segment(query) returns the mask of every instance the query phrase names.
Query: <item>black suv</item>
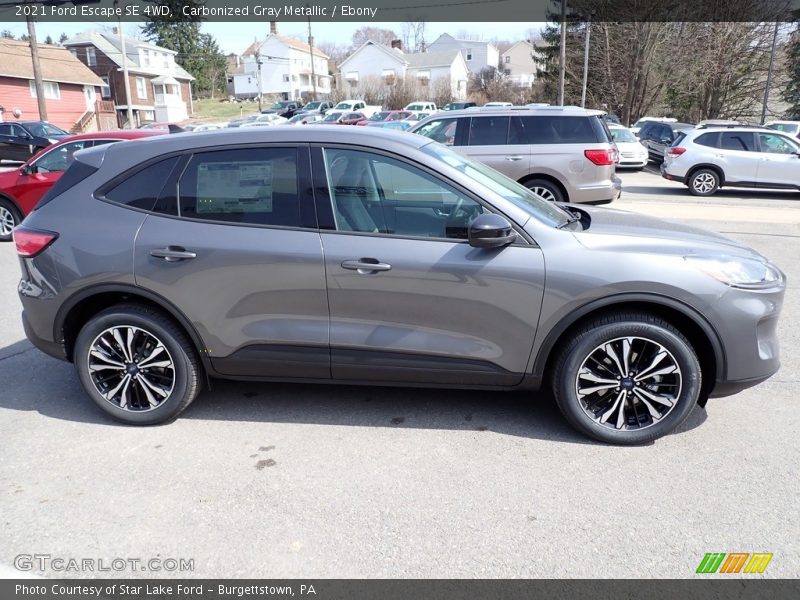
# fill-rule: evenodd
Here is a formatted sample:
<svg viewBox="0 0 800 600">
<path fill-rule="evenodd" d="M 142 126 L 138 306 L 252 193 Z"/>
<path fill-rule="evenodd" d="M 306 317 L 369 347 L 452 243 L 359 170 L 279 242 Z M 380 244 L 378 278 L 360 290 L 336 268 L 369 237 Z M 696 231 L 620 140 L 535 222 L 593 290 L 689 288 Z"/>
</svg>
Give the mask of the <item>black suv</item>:
<svg viewBox="0 0 800 600">
<path fill-rule="evenodd" d="M 660 164 L 664 159 L 667 148 L 677 139 L 679 134 L 689 130 L 694 129 L 694 125 L 685 123 L 649 121 L 644 124 L 639 133 L 639 137 L 640 141 L 648 150 L 649 159 Z"/>
<path fill-rule="evenodd" d="M 68 135 L 68 133 L 45 121 L 0 122 L 0 160 L 4 159 L 23 162 L 42 149 Z"/>
</svg>

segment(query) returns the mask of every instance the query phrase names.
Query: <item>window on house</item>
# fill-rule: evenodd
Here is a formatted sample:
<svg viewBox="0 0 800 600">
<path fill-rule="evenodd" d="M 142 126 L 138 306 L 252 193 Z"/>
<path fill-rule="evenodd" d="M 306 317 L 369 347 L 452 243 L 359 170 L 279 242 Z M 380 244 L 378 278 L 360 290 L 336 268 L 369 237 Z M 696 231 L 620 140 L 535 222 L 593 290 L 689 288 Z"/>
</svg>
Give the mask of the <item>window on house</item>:
<svg viewBox="0 0 800 600">
<path fill-rule="evenodd" d="M 101 77 L 104 84 L 101 88 L 101 96 L 103 99 L 107 99 L 111 97 L 111 91 L 109 77 Z"/>
<path fill-rule="evenodd" d="M 96 58 L 96 53 L 95 48 L 91 47 L 87 47 L 86 51 L 87 63 L 88 66 L 96 66 L 97 63 Z"/>
<path fill-rule="evenodd" d="M 506 64 L 510 64 L 511 60 L 511 58 L 510 56 L 506 56 L 505 58 L 505 62 Z"/>
<path fill-rule="evenodd" d="M 150 66 L 150 55 L 149 51 L 146 50 L 142 52 L 143 64 L 143 66 L 148 67 Z"/>
<path fill-rule="evenodd" d="M 147 99 L 147 82 L 145 78 L 141 77 L 137 77 L 136 80 L 137 97 L 140 99 Z"/>
<path fill-rule="evenodd" d="M 467 49 L 466 52 L 466 59 L 467 61 L 471 61 L 472 59 L 472 49 Z"/>
<path fill-rule="evenodd" d="M 56 100 L 60 99 L 60 93 L 59 84 L 55 82 L 44 81 L 43 83 L 44 95 L 46 99 Z M 35 98 L 37 97 L 35 82 L 31 79 L 29 82 L 31 96 Z"/>
<path fill-rule="evenodd" d="M 283 82 L 289 82 L 289 76 L 288 74 L 284 74 L 283 77 Z"/>
<path fill-rule="evenodd" d="M 170 67 L 170 63 L 169 56 L 167 53 L 163 53 L 162 58 L 163 56 L 163 63 L 162 63 L 164 68 L 167 69 Z"/>
<path fill-rule="evenodd" d="M 504 75 L 508 76 L 511 75 L 511 70 L 509 69 L 504 69 Z"/>
</svg>

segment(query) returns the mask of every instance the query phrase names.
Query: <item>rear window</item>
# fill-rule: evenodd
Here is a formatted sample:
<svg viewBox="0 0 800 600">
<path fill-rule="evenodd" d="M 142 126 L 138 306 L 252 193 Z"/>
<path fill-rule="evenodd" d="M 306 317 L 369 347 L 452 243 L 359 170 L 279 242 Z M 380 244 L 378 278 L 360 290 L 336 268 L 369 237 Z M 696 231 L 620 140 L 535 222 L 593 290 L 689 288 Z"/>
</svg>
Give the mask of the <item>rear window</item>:
<svg viewBox="0 0 800 600">
<path fill-rule="evenodd" d="M 117 203 L 145 210 L 153 210 L 156 202 L 165 184 L 168 180 L 179 158 L 175 156 L 150 164 L 127 177 L 102 194 L 105 199 Z"/>
<path fill-rule="evenodd" d="M 528 137 L 528 143 L 533 144 L 590 144 L 609 140 L 611 135 L 603 134 L 604 138 L 599 138 L 595 130 L 596 122 L 593 127 L 592 118 L 564 116 L 529 116 L 522 118 Z"/>
<path fill-rule="evenodd" d="M 35 206 L 34 210 L 38 210 L 56 197 L 67 191 L 97 171 L 97 168 L 76 160 L 74 160 L 64 173 L 49 190 L 44 195 Z"/>
</svg>

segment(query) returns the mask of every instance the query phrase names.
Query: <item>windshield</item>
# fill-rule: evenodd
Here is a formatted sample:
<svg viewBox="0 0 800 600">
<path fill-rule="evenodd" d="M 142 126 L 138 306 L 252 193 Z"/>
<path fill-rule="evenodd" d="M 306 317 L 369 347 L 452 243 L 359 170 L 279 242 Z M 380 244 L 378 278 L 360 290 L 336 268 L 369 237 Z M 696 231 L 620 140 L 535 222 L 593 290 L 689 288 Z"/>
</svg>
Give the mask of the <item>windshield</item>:
<svg viewBox="0 0 800 600">
<path fill-rule="evenodd" d="M 773 123 L 767 125 L 768 128 L 784 132 L 791 133 L 796 133 L 798 130 L 798 124 L 780 123 Z"/>
<path fill-rule="evenodd" d="M 563 225 L 570 220 L 570 214 L 555 204 L 545 200 L 524 186 L 508 178 L 497 171 L 481 163 L 472 160 L 440 144 L 433 142 L 421 148 L 423 152 L 442 160 L 447 164 L 468 176 L 541 221 L 554 227 Z"/>
<path fill-rule="evenodd" d="M 302 108 L 307 109 L 316 109 L 320 107 L 321 102 L 309 102 Z"/>
<path fill-rule="evenodd" d="M 412 104 L 407 106 L 405 110 L 414 111 L 418 111 L 425 110 L 426 106 L 423 104 Z"/>
<path fill-rule="evenodd" d="M 285 107 L 288 106 L 289 102 L 285 101 L 279 101 L 281 102 L 276 102 L 269 108 L 274 109 L 280 109 Z"/>
<path fill-rule="evenodd" d="M 626 129 L 610 128 L 610 132 L 613 140 L 616 142 L 638 142 L 638 140 L 632 132 Z"/>
<path fill-rule="evenodd" d="M 342 115 L 344 113 L 340 112 L 332 112 L 327 114 L 323 120 L 325 122 L 337 121 Z"/>
<path fill-rule="evenodd" d="M 59 128 L 48 123 L 42 122 L 38 123 L 29 123 L 25 126 L 32 135 L 40 137 L 61 136 L 67 135 L 67 133 Z"/>
<path fill-rule="evenodd" d="M 386 119 L 390 114 L 389 112 L 377 112 L 379 113 L 375 113 L 367 120 L 374 121 L 382 121 Z"/>
</svg>

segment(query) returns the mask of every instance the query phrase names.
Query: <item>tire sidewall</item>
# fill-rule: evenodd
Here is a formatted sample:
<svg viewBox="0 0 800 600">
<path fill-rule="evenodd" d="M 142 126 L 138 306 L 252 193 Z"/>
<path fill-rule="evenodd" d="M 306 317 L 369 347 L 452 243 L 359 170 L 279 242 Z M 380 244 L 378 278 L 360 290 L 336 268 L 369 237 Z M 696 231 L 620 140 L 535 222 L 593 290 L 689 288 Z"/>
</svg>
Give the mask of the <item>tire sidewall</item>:
<svg viewBox="0 0 800 600">
<path fill-rule="evenodd" d="M 556 386 L 556 396 L 560 408 L 569 421 L 581 431 L 595 439 L 609 443 L 631 445 L 646 443 L 671 432 L 685 420 L 697 404 L 701 387 L 701 374 L 700 365 L 696 355 L 686 340 L 673 332 L 652 323 L 632 321 L 614 323 L 600 326 L 583 336 L 566 354 Z M 632 431 L 617 431 L 596 423 L 583 409 L 575 391 L 576 377 L 582 363 L 591 352 L 606 341 L 629 336 L 645 338 L 660 344 L 670 351 L 681 369 L 682 385 L 680 397 L 671 412 L 659 422 L 644 429 Z"/>
<path fill-rule="evenodd" d="M 691 194 L 697 196 L 709 196 L 715 193 L 719 189 L 720 179 L 718 174 L 714 171 L 710 169 L 701 169 L 693 173 L 688 182 L 688 187 Z M 694 183 L 697 177 L 702 174 L 709 174 L 713 176 L 715 180 L 715 185 L 709 192 L 701 192 L 695 189 Z"/>
<path fill-rule="evenodd" d="M 131 311 L 105 312 L 86 324 L 77 337 L 74 349 L 74 362 L 80 380 L 86 392 L 103 411 L 116 420 L 133 425 L 149 425 L 168 422 L 177 416 L 186 405 L 186 398 L 189 388 L 189 376 L 192 366 L 187 351 L 175 337 L 171 331 L 156 319 Z M 115 326 L 134 326 L 151 333 L 162 342 L 172 357 L 175 371 L 175 383 L 171 395 L 154 409 L 140 412 L 127 411 L 115 406 L 101 395 L 95 387 L 88 370 L 88 353 L 90 345 L 102 331 Z"/>
</svg>

